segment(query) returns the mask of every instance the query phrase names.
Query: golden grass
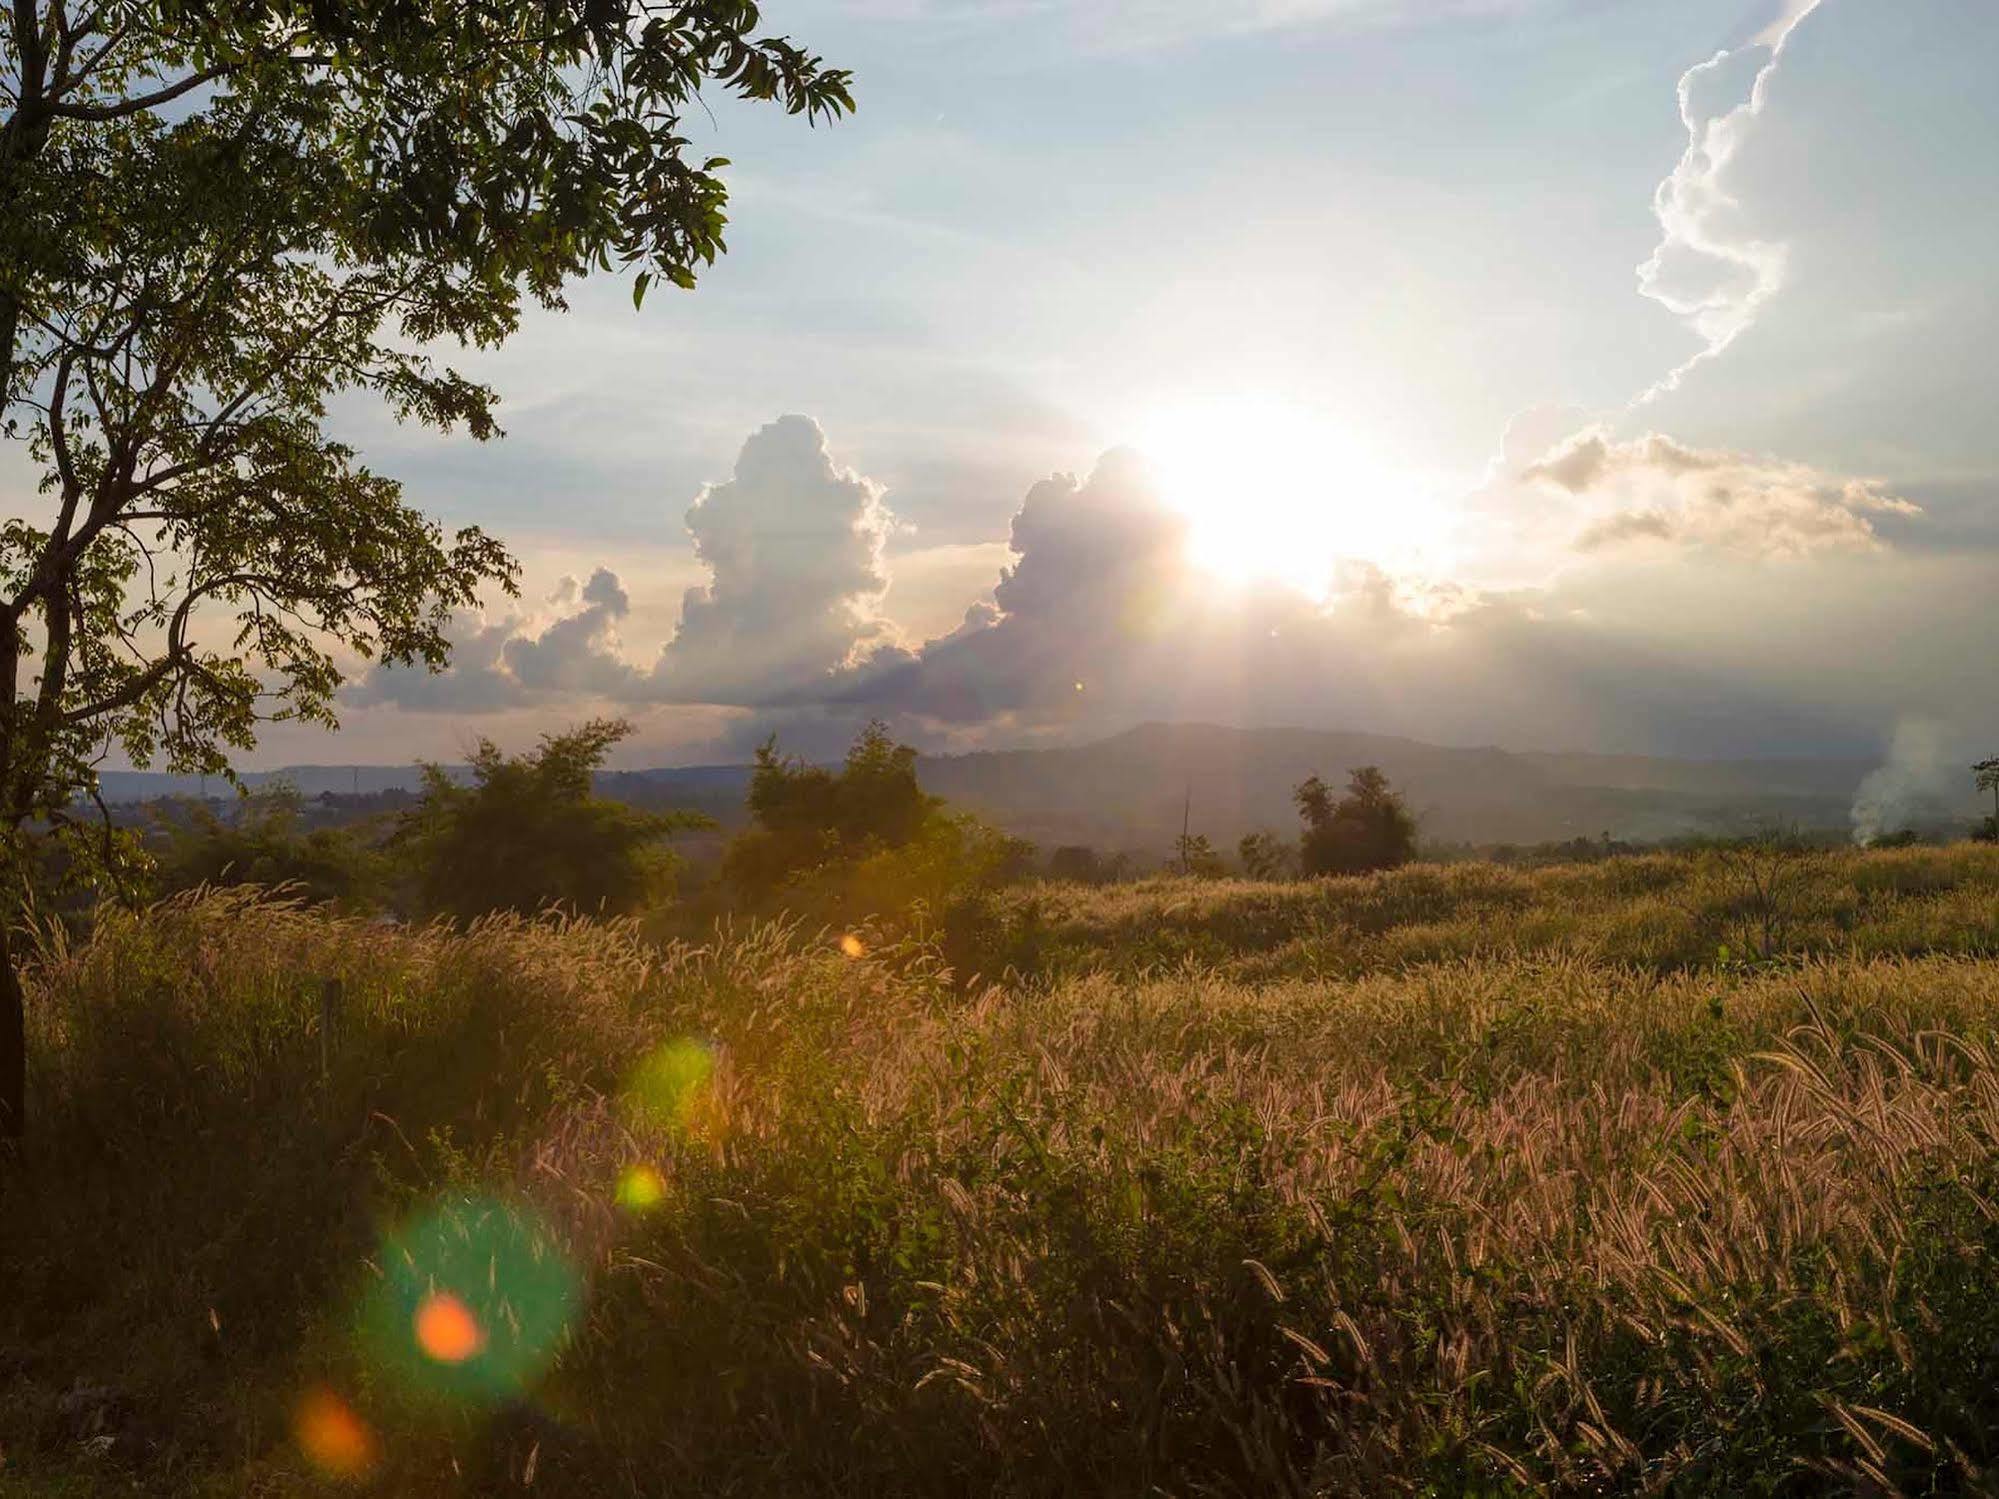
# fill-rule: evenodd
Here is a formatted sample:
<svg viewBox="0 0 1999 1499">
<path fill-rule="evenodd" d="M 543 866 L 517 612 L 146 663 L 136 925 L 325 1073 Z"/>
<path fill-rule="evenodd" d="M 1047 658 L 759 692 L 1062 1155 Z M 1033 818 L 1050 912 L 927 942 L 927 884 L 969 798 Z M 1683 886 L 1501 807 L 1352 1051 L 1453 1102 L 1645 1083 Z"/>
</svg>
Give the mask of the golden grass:
<svg viewBox="0 0 1999 1499">
<path fill-rule="evenodd" d="M 38 1147 L 7 1187 L 23 1229 L 0 1237 L 0 1348 L 0 1471 L 91 1491 L 320 1493 L 285 1415 L 306 1392 L 335 1390 L 369 1426 L 381 1493 L 495 1492 L 532 1476 L 537 1493 L 1927 1493 L 1980 1491 L 1998 1455 L 1999 968 L 1976 957 L 1995 918 L 1999 854 L 1955 849 L 1820 857 L 1793 884 L 1783 950 L 1766 960 L 1729 925 L 1757 919 L 1712 860 L 1655 858 L 1529 875 L 1470 865 L 1309 887 L 1181 884 L 1034 892 L 1039 967 L 968 988 L 932 944 L 870 933 L 857 960 L 829 933 L 755 925 L 660 950 L 625 923 L 491 921 L 465 933 L 380 927 L 222 895 L 107 920 L 86 946 L 50 955 L 34 986 Z M 351 1332 L 393 1224 L 474 1191 L 531 1208 L 583 1277 L 582 1314 L 532 1395 L 477 1414 L 408 1399 Z M 319 978 L 342 978 L 346 1005 L 321 1074 Z M 78 1384 L 114 1391 L 93 1434 L 64 1402 Z M 665 1106 L 635 1108 L 627 1083 L 667 1077 Z"/>
</svg>

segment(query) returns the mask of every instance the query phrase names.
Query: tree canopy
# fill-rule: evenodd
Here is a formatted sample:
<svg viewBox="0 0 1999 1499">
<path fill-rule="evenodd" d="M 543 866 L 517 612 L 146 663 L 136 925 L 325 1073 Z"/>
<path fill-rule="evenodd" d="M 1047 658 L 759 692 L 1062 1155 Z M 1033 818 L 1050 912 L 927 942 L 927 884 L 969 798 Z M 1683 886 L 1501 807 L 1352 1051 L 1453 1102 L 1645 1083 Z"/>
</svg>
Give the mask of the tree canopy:
<svg viewBox="0 0 1999 1499">
<path fill-rule="evenodd" d="M 1298 786 L 1293 795 L 1305 825 L 1300 846 L 1300 868 L 1305 875 L 1354 874 L 1397 867 L 1415 857 L 1416 822 L 1379 768 L 1370 766 L 1351 771 L 1346 794 L 1336 801 L 1330 788 L 1316 774 Z"/>
<path fill-rule="evenodd" d="M 1020 875 L 1033 852 L 1032 844 L 1008 836 L 967 814 L 953 814 L 918 784 L 916 749 L 896 742 L 887 727 L 876 720 L 859 735 L 838 772 L 781 754 L 774 738 L 760 746 L 747 799 L 753 825 L 733 840 L 722 863 L 723 882 L 750 906 L 779 906 L 832 919 L 908 910 L 921 903 L 934 909 L 970 890 Z"/>
<path fill-rule="evenodd" d="M 648 813 L 594 794 L 594 776 L 610 748 L 632 731 L 622 720 L 596 720 L 563 734 L 544 736 L 537 750 L 511 757 L 483 739 L 470 757 L 471 785 L 459 785 L 441 766 L 426 765 L 424 800 L 405 817 L 393 843 L 413 876 L 413 906 L 418 912 L 470 919 L 500 910 L 532 915 L 552 905 L 589 913 L 629 911 L 669 880 L 674 860 L 663 842 L 673 832 L 709 825 L 707 819 L 689 813 Z"/>
</svg>

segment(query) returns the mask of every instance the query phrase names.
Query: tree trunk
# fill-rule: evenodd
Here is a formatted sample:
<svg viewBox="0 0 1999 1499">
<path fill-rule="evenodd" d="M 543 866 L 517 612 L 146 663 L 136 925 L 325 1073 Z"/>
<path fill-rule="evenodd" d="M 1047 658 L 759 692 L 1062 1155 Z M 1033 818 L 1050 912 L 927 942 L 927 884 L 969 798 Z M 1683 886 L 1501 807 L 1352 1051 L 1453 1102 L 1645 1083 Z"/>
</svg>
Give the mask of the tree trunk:
<svg viewBox="0 0 1999 1499">
<path fill-rule="evenodd" d="M 18 969 L 11 927 L 14 912 L 10 909 L 0 911 L 0 1141 L 21 1139 L 25 1126 L 25 1075 L 26 1069 L 25 996 Z"/>
</svg>

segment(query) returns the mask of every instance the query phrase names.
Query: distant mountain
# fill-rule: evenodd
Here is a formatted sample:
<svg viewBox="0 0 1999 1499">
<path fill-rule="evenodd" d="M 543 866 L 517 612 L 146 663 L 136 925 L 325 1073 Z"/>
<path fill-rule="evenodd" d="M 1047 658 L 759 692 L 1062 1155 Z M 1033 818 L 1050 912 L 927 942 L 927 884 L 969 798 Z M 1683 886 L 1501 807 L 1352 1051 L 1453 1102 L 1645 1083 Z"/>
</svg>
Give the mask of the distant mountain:
<svg viewBox="0 0 1999 1499">
<path fill-rule="evenodd" d="M 1111 848 L 1158 849 L 1171 844 L 1183 821 L 1224 847 L 1256 828 L 1289 830 L 1297 824 L 1290 791 L 1312 773 L 1338 786 L 1354 766 L 1379 765 L 1418 812 L 1426 839 L 1483 843 L 1541 841 L 1602 834 L 1634 840 L 1744 830 L 1783 821 L 1811 828 L 1846 828 L 1855 792 L 1874 764 L 1858 760 L 1701 761 L 1444 747 L 1390 736 L 1295 729 L 1242 730 L 1208 725 L 1149 724 L 1090 746 L 947 756 L 922 763 L 925 786 L 1042 843 L 1081 842 Z"/>
<path fill-rule="evenodd" d="M 1081 842 L 1107 849 L 1162 852 L 1180 832 L 1184 813 L 1193 829 L 1226 848 L 1255 828 L 1292 829 L 1291 788 L 1315 772 L 1337 786 L 1353 766 L 1378 764 L 1407 796 L 1430 840 L 1527 843 L 1609 833 L 1620 839 L 1649 840 L 1707 832 L 1745 831 L 1776 822 L 1844 830 L 1856 791 L 1875 763 L 1856 759 L 1697 760 L 1448 747 L 1382 735 L 1275 728 L 1245 730 L 1198 724 L 1149 724 L 1089 745 L 925 758 L 919 770 L 927 788 L 1047 847 Z M 726 827 L 741 825 L 750 768 L 744 764 L 606 772 L 599 781 L 605 793 L 631 802 L 704 811 Z M 409 789 L 419 784 L 414 766 L 301 766 L 244 775 L 252 786 L 287 779 L 307 796 Z M 104 776 L 106 797 L 116 802 L 201 793 L 198 779 L 115 771 Z M 223 794 L 222 782 L 210 779 L 208 794 Z M 1967 794 L 1962 817 L 1976 814 Z"/>
</svg>

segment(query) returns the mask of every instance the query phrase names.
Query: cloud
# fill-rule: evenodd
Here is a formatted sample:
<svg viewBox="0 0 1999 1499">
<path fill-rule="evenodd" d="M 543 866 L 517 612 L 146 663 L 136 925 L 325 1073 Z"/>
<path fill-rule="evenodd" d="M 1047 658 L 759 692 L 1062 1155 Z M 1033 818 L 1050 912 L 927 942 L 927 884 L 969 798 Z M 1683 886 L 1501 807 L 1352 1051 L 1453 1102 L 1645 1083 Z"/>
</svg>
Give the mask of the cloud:
<svg viewBox="0 0 1999 1499">
<path fill-rule="evenodd" d="M 1525 468 L 1522 478 L 1603 502 L 1574 538 L 1578 550 L 1596 551 L 1634 542 L 1652 541 L 1752 557 L 1796 557 L 1824 551 L 1870 551 L 1883 545 L 1874 525 L 1876 516 L 1917 516 L 1919 507 L 1887 491 L 1879 481 L 1838 477 L 1800 463 L 1725 451 L 1695 449 L 1658 433 L 1619 443 L 1601 429 L 1585 429 Z"/>
<path fill-rule="evenodd" d="M 622 656 L 616 626 L 630 610 L 629 597 L 617 574 L 599 567 L 582 586 L 569 576 L 560 580 L 546 601 L 553 616 L 546 621 L 511 613 L 491 622 L 481 615 L 460 616 L 447 633 L 454 643 L 449 668 L 439 673 L 394 666 L 377 666 L 347 691 L 346 700 L 354 706 L 391 705 L 411 711 L 486 714 L 548 702 L 584 698 L 636 701 L 647 697 L 644 675 Z"/>
<path fill-rule="evenodd" d="M 710 571 L 710 582 L 685 592 L 679 625 L 652 674 L 658 694 L 672 700 L 758 703 L 795 696 L 895 643 L 895 631 L 879 610 L 889 582 L 882 549 L 894 521 L 875 483 L 834 463 L 817 422 L 792 414 L 763 427 L 744 443 L 731 480 L 706 487 L 685 515 L 697 555 Z"/>
<path fill-rule="evenodd" d="M 1005 564 L 954 627 L 917 649 L 896 645 L 878 606 L 889 579 L 880 548 L 888 520 L 874 485 L 833 465 L 817 425 L 795 418 L 756 433 L 730 481 L 710 487 L 689 515 L 712 583 L 688 591 L 679 630 L 650 660 L 618 638 L 632 611 L 626 583 L 607 568 L 557 588 L 534 618 L 468 619 L 458 659 L 443 677 L 380 671 L 361 683 L 355 700 L 468 713 L 512 708 L 574 715 L 603 703 L 654 713 L 693 699 L 724 715 L 712 753 L 729 758 L 774 729 L 793 747 L 830 753 L 875 714 L 926 748 L 961 749 L 1084 738 L 1151 718 L 1361 728 L 1439 741 L 1688 753 L 1864 752 L 1896 717 L 1950 715 L 1965 695 L 1949 667 L 1980 649 L 1989 570 L 1968 559 L 1907 556 L 1885 547 L 1874 525 L 1914 509 L 1882 486 L 1795 463 L 1652 436 L 1622 441 L 1553 409 L 1521 418 L 1478 501 L 1490 530 L 1526 534 L 1542 568 L 1530 584 L 1400 576 L 1365 562 L 1338 565 L 1330 595 L 1222 584 L 1188 558 L 1188 523 L 1134 453 L 1113 449 L 1083 478 L 1058 474 L 1028 488 L 1012 521 Z M 1782 587 L 1771 586 L 1771 558 L 1787 559 Z"/>
<path fill-rule="evenodd" d="M 1528 15 L 1551 0 L 849 0 L 850 8 L 880 20 L 947 22 L 960 26 L 1007 26 L 1017 31 L 1025 24 L 1034 23 L 1067 45 L 1108 53 L 1149 51 L 1185 45 L 1220 36 L 1238 36 L 1330 25 L 1377 28 Z"/>
<path fill-rule="evenodd" d="M 1638 269 L 1640 291 L 1688 323 L 1704 345 L 1638 399 L 1640 405 L 1678 388 L 1690 371 L 1721 354 L 1755 323 L 1760 310 L 1784 287 L 1790 251 L 1784 243 L 1759 236 L 1747 225 L 1730 184 L 1730 168 L 1766 108 L 1770 90 L 1793 36 L 1823 0 L 1784 0 L 1777 16 L 1747 47 L 1721 51 L 1682 74 L 1678 87 L 1680 114 L 1689 139 L 1681 159 L 1655 192 L 1654 208 L 1663 236 L 1650 257 Z"/>
<path fill-rule="evenodd" d="M 480 614 L 457 615 L 445 631 L 452 644 L 449 667 L 434 674 L 417 667 L 376 665 L 346 689 L 342 699 L 352 707 L 390 706 L 417 712 L 483 714 L 523 705 L 528 696 L 504 664 L 506 645 L 517 636 L 524 623 L 519 616 L 507 615 L 491 622 Z"/>
<path fill-rule="evenodd" d="M 549 602 L 558 609 L 573 608 L 574 612 L 561 615 L 538 635 L 518 635 L 507 642 L 503 654 L 504 663 L 524 692 L 592 695 L 615 698 L 634 695 L 640 675 L 622 656 L 616 628 L 630 611 L 630 599 L 618 575 L 599 567 L 579 590 L 573 579 L 564 579 Z"/>
<path fill-rule="evenodd" d="M 697 558 L 710 571 L 709 583 L 686 590 L 676 631 L 649 665 L 633 660 L 618 633 L 631 611 L 630 594 L 619 574 L 600 566 L 583 585 L 565 577 L 548 598 L 542 615 L 467 616 L 455 623 L 453 662 L 444 673 L 378 667 L 347 693 L 353 705 L 389 704 L 415 711 L 484 713 L 541 703 L 596 701 L 624 707 L 695 703 L 754 706 L 815 697 L 836 674 L 900 659 L 895 630 L 878 608 L 889 583 L 882 547 L 894 521 L 872 481 L 835 465 L 815 421 L 789 415 L 763 427 L 744 442 L 731 479 L 705 487 L 685 516 Z"/>
<path fill-rule="evenodd" d="M 1010 545 L 1014 561 L 1002 571 L 989 602 L 974 603 L 959 629 L 912 655 L 847 675 L 832 694 L 837 700 L 873 702 L 954 723 L 984 721 L 1030 709 L 1073 715 L 1080 700 L 1104 686 L 1105 673 L 1120 670 L 1131 651 L 1154 639 L 1213 585 L 1192 572 L 1186 557 L 1187 521 L 1162 502 L 1140 457 L 1122 448 L 1105 454 L 1084 482 L 1062 473 L 1033 485 L 1012 521 Z"/>
</svg>

